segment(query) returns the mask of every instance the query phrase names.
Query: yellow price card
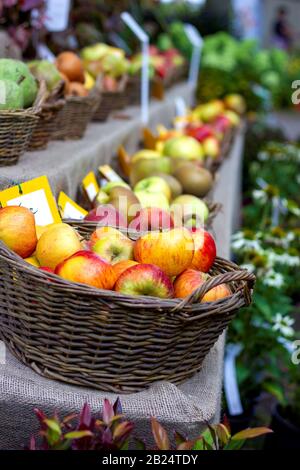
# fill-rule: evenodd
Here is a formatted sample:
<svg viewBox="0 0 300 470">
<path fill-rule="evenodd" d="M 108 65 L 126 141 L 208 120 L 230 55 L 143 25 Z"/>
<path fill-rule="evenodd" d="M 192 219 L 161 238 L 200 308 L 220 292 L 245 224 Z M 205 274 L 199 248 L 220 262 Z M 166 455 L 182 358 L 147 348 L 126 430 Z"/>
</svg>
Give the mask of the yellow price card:
<svg viewBox="0 0 300 470">
<path fill-rule="evenodd" d="M 70 219 L 81 220 L 89 213 L 70 198 L 63 192 L 61 191 L 59 195 L 58 201 L 58 205 L 62 219 Z"/>
<path fill-rule="evenodd" d="M 106 165 L 99 166 L 98 170 L 99 170 L 100 175 L 102 176 L 110 182 L 123 182 L 122 178 L 111 168 L 111 166 L 106 164 Z"/>
<path fill-rule="evenodd" d="M 87 195 L 89 199 L 92 203 L 100 189 L 96 178 L 94 173 L 90 171 L 82 181 L 82 184 L 83 188 Z"/>
<path fill-rule="evenodd" d="M 0 206 L 4 207 L 7 206 L 22 206 L 31 210 L 35 217 L 36 225 L 43 226 L 61 222 L 61 218 L 47 176 L 42 176 L 32 180 L 22 183 L 7 189 L 0 192 Z"/>
</svg>

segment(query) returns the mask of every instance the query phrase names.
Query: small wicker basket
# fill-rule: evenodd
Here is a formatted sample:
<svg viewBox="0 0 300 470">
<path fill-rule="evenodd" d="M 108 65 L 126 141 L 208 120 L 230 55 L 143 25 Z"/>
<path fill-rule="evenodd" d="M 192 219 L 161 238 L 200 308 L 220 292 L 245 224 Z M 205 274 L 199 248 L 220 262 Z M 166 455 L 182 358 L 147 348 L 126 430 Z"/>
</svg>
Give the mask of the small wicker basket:
<svg viewBox="0 0 300 470">
<path fill-rule="evenodd" d="M 39 85 L 39 89 L 37 97 L 32 107 L 30 108 L 19 110 L 10 110 L 0 111 L 0 167 L 3 166 L 16 165 L 20 157 L 29 147 L 31 137 L 38 123 L 40 110 L 47 96 L 45 83 L 41 82 Z"/>
<path fill-rule="evenodd" d="M 96 109 L 97 109 L 101 100 L 101 94 L 98 86 L 96 85 L 90 92 L 88 96 L 84 97 L 79 97 L 69 96 L 66 98 L 66 102 L 62 109 L 59 111 L 54 122 L 54 130 L 52 134 L 52 140 L 77 140 L 83 137 Z"/>
<path fill-rule="evenodd" d="M 119 82 L 119 86 L 118 90 L 114 92 L 110 92 L 102 90 L 101 93 L 101 101 L 99 105 L 96 109 L 93 116 L 93 120 L 102 122 L 106 121 L 109 115 L 113 112 L 124 108 L 127 106 L 128 102 L 126 90 L 127 76 L 124 75 Z"/>
<path fill-rule="evenodd" d="M 48 143 L 51 139 L 55 130 L 56 124 L 56 118 L 59 112 L 63 107 L 65 105 L 65 101 L 63 92 L 64 88 L 64 83 L 62 80 L 57 86 L 49 95 L 44 103 L 41 108 L 39 114 L 40 119 L 31 137 L 29 149 L 28 150 L 32 151 L 44 149 L 46 148 Z"/>
<path fill-rule="evenodd" d="M 211 272 L 213 278 L 206 282 L 190 296 L 182 300 L 176 299 L 164 300 L 152 297 L 133 297 L 114 292 L 97 289 L 81 284 L 70 283 L 57 276 L 41 271 L 25 262 L 0 242 L 0 337 L 12 353 L 24 363 L 43 376 L 72 384 L 90 387 L 109 392 L 124 393 L 141 391 L 155 381 L 166 380 L 179 384 L 200 370 L 203 360 L 238 310 L 251 302 L 251 293 L 255 279 L 254 275 L 228 261 L 217 258 Z M 232 296 L 210 303 L 198 303 L 206 292 L 222 283 L 230 283 Z"/>
</svg>

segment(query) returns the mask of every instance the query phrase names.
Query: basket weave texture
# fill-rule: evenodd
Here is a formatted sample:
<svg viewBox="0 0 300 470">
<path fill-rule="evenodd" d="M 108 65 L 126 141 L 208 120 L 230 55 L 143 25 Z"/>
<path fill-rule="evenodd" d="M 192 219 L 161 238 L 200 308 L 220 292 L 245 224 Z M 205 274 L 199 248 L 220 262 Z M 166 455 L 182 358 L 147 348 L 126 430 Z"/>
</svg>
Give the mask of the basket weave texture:
<svg viewBox="0 0 300 470">
<path fill-rule="evenodd" d="M 95 111 L 98 107 L 101 100 L 101 94 L 99 89 L 96 85 L 87 97 L 81 97 L 69 96 L 66 98 L 66 102 L 62 109 L 59 111 L 53 124 L 55 129 L 52 133 L 52 140 L 77 140 L 82 138 L 86 131 L 88 125 L 92 118 Z"/>
<path fill-rule="evenodd" d="M 127 94 L 126 90 L 127 76 L 124 75 L 120 81 L 118 90 L 113 92 L 106 91 L 102 90 L 101 93 L 101 101 L 95 111 L 93 116 L 93 120 L 102 122 L 106 121 L 110 114 L 115 111 L 125 108 L 127 106 L 128 102 Z"/>
<path fill-rule="evenodd" d="M 141 296 L 135 297 L 93 288 L 86 285 L 71 283 L 56 276 L 37 269 L 23 261 L 0 242 L 0 336 L 12 353 L 24 363 L 43 376 L 72 384 L 86 386 L 105 391 L 120 393 L 136 392 L 148 387 L 152 382 L 165 379 L 178 385 L 199 370 L 206 355 L 239 308 L 249 304 L 255 276 L 218 257 L 211 271 L 214 277 L 200 287 L 193 295 L 182 300 L 178 299 L 163 300 L 158 298 Z M 229 283 L 233 292 L 231 296 L 213 303 L 198 303 L 204 294 L 213 287 L 224 282 Z"/>
<path fill-rule="evenodd" d="M 41 150 L 46 148 L 48 143 L 51 139 L 54 133 L 56 126 L 56 119 L 59 111 L 61 111 L 65 104 L 64 93 L 63 95 L 64 86 L 64 82 L 61 82 L 48 96 L 41 108 L 38 114 L 40 118 L 30 140 L 29 151 Z"/>
<path fill-rule="evenodd" d="M 41 107 L 46 98 L 46 86 L 44 82 L 42 82 L 39 87 L 39 91 L 35 102 L 31 108 L 19 110 L 4 110 L 0 111 L 0 166 L 8 166 L 17 164 L 20 157 L 28 148 L 30 144 L 31 137 L 35 129 L 38 124 Z"/>
</svg>

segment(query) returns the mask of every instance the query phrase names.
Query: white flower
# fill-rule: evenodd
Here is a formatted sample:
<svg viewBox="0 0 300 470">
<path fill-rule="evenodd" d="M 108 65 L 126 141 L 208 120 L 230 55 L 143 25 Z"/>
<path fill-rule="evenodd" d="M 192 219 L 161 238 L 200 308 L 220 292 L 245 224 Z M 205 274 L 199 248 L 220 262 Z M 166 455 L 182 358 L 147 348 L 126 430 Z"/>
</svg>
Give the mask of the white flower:
<svg viewBox="0 0 300 470">
<path fill-rule="evenodd" d="M 268 199 L 266 192 L 263 190 L 262 190 L 257 189 L 252 191 L 252 195 L 254 199 L 261 203 L 265 203 L 269 200 Z"/>
<path fill-rule="evenodd" d="M 262 250 L 260 243 L 256 240 L 250 239 L 245 238 L 243 232 L 238 232 L 232 236 L 232 249 L 236 251 L 240 251 L 245 252 L 254 250 L 255 251 L 261 254 Z"/>
<path fill-rule="evenodd" d="M 292 327 L 293 323 L 294 325 L 294 320 L 290 317 L 286 315 L 286 317 L 279 313 L 276 313 L 275 317 L 273 321 L 273 330 L 275 331 L 279 331 L 282 335 L 286 337 L 290 337 L 294 335 L 294 330 Z"/>
<path fill-rule="evenodd" d="M 268 266 L 273 266 L 276 264 L 285 265 L 291 267 L 295 267 L 300 265 L 300 258 L 297 256 L 292 256 L 287 253 L 279 254 L 278 254 L 273 251 L 270 250 L 266 252 L 268 257 Z"/>
<path fill-rule="evenodd" d="M 284 284 L 284 278 L 282 274 L 276 272 L 272 269 L 268 269 L 270 270 L 266 271 L 262 280 L 263 284 L 267 285 L 265 286 L 281 288 Z"/>
<path fill-rule="evenodd" d="M 250 272 L 253 273 L 255 272 L 256 268 L 253 264 L 249 263 L 244 263 L 246 264 L 242 264 L 239 266 L 243 269 L 245 269 Z"/>
</svg>

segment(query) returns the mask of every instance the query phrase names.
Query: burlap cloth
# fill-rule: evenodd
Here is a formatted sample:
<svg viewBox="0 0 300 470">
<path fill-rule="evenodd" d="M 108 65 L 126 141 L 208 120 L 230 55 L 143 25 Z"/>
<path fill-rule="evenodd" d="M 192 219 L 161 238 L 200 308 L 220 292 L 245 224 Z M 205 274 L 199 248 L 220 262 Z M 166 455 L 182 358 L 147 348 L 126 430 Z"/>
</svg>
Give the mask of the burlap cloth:
<svg viewBox="0 0 300 470">
<path fill-rule="evenodd" d="M 136 435 L 145 439 L 148 444 L 152 444 L 149 421 L 149 416 L 156 416 L 172 434 L 176 430 L 190 437 L 196 436 L 206 423 L 218 421 L 220 416 L 224 341 L 224 334 L 212 349 L 205 359 L 201 371 L 192 378 L 179 386 L 166 382 L 155 383 L 150 389 L 139 393 L 121 396 L 123 410 L 127 418 L 134 421 Z M 36 406 L 51 414 L 56 409 L 62 416 L 80 409 L 86 400 L 94 410 L 100 410 L 104 396 L 114 401 L 117 395 L 66 385 L 41 377 L 7 353 L 6 364 L 0 366 L 0 449 L 18 449 L 28 442 L 30 437 L 37 430 L 37 421 L 32 411 Z M 223 209 L 216 219 L 214 225 L 214 230 L 217 235 L 218 254 L 228 258 L 230 254 L 230 236 L 239 217 L 240 181 L 240 167 L 243 142 L 243 132 L 236 139 L 230 158 L 222 166 L 214 194 L 214 199 L 223 202 Z M 64 184 L 74 185 L 69 178 L 62 175 L 54 180 L 65 190 L 69 189 Z M 74 168 L 80 159 L 75 151 L 82 144 L 79 142 L 74 145 Z M 106 136 L 110 143 L 120 138 L 116 128 L 114 137 Z M 108 149 L 98 154 L 98 165 L 103 155 L 108 155 Z M 84 165 L 84 153 L 81 147 L 80 154 Z M 86 148 L 86 155 L 93 150 Z"/>
<path fill-rule="evenodd" d="M 0 167 L 0 190 L 17 183 L 21 183 L 36 177 L 44 175 L 48 176 L 53 191 L 56 197 L 62 189 L 71 197 L 75 199 L 77 190 L 84 176 L 91 171 L 96 171 L 100 163 L 110 163 L 112 157 L 121 143 L 129 153 L 136 151 L 141 135 L 142 126 L 139 107 L 132 107 L 118 112 L 119 119 L 112 117 L 105 123 L 91 123 L 83 139 L 76 141 L 69 141 L 65 142 L 57 141 L 50 142 L 46 150 L 25 153 L 20 159 L 17 165 L 8 167 Z M 153 99 L 150 106 L 149 121 L 149 126 L 154 130 L 158 124 L 170 125 L 175 113 L 175 98 L 180 96 L 184 98 L 187 104 L 190 105 L 193 95 L 193 90 L 189 85 L 183 84 L 175 87 L 167 93 L 166 99 L 162 102 Z"/>
</svg>

